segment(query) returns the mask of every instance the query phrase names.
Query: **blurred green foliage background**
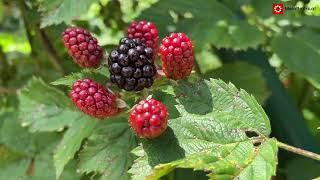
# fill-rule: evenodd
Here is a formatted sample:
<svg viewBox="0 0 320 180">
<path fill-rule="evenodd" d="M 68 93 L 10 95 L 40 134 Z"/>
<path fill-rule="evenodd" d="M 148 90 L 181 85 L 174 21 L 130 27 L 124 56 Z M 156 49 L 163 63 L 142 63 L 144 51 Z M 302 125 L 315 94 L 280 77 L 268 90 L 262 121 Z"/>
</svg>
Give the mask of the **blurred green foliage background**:
<svg viewBox="0 0 320 180">
<path fill-rule="evenodd" d="M 142 19 L 154 22 L 159 31 L 160 39 L 172 31 L 186 32 L 194 43 L 197 63 L 197 72 L 204 78 L 213 77 L 233 82 L 236 86 L 244 89 L 253 94 L 264 107 L 271 121 L 272 127 L 272 135 L 278 139 L 289 144 L 309 150 L 320 153 L 320 12 L 320 1 L 314 0 L 292 0 L 282 1 L 260 0 L 158 0 L 19 0 L 0 0 L 0 7 L 0 179 L 16 179 L 22 177 L 28 179 L 55 179 L 55 172 L 50 154 L 53 151 L 49 142 L 55 142 L 62 135 L 47 132 L 31 133 L 26 128 L 22 127 L 17 114 L 20 105 L 17 95 L 20 89 L 33 77 L 39 77 L 48 83 L 73 72 L 79 72 L 80 68 L 68 56 L 60 40 L 60 33 L 70 24 L 86 28 L 92 32 L 106 52 L 117 45 L 119 39 L 123 36 L 129 23 L 135 19 Z M 288 153 L 280 152 L 277 179 L 309 179 L 320 175 L 320 164 L 311 160 L 307 160 Z M 271 15 L 272 3 L 282 3 L 286 6 L 301 7 L 316 7 L 316 11 L 293 10 L 285 11 L 284 15 Z M 71 161 L 61 179 L 72 179 L 79 178 L 80 174 L 75 173 L 75 161 Z M 38 167 L 42 172 L 32 170 Z M 26 159 L 21 157 L 31 157 Z"/>
</svg>

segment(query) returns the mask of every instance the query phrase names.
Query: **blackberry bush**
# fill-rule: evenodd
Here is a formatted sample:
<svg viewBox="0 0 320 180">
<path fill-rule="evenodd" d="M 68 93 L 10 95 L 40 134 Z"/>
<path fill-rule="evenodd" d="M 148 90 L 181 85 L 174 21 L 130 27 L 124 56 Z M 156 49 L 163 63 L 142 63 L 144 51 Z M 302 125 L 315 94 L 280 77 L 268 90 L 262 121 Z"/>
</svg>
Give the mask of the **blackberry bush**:
<svg viewBox="0 0 320 180">
<path fill-rule="evenodd" d="M 297 1 L 280 1 L 244 0 L 239 1 L 207 0 L 188 1 L 184 0 L 139 1 L 107 0 L 102 1 L 86 0 L 81 1 L 71 0 L 31 0 L 19 1 L 7 0 L 0 3 L 0 179 L 88 180 L 171 179 L 177 180 L 220 179 L 262 180 L 279 179 L 318 179 L 320 166 L 320 155 L 280 142 L 278 138 L 295 146 L 320 152 L 320 146 L 316 138 L 320 139 L 317 121 L 320 117 L 320 51 L 319 16 L 319 12 L 315 0 L 298 1 L 301 8 L 287 8 L 297 5 Z M 314 160 L 292 156 L 281 157 L 283 153 L 278 154 L 280 149 L 287 150 Z M 157 66 L 157 71 L 165 73 L 156 74 L 153 60 L 158 54 L 163 66 Z M 64 58 L 68 51 L 75 63 L 84 69 L 70 65 L 71 61 Z M 85 28 L 102 38 L 101 45 Z M 119 36 L 126 36 L 118 45 Z M 83 27 L 63 28 L 74 25 Z M 109 57 L 102 57 L 106 50 Z M 158 36 L 165 39 L 158 42 Z M 61 47 L 61 38 L 65 47 Z M 196 72 L 190 77 L 192 70 Z"/>
<path fill-rule="evenodd" d="M 125 37 L 119 41 L 119 45 L 117 49 L 112 50 L 108 58 L 108 65 L 111 76 L 111 81 L 116 84 L 117 84 L 119 88 L 124 89 L 128 91 L 139 91 L 145 88 L 148 88 L 152 86 L 156 70 L 154 63 L 153 57 L 153 53 L 152 49 L 147 47 L 143 45 L 139 39 L 133 39 Z"/>
</svg>

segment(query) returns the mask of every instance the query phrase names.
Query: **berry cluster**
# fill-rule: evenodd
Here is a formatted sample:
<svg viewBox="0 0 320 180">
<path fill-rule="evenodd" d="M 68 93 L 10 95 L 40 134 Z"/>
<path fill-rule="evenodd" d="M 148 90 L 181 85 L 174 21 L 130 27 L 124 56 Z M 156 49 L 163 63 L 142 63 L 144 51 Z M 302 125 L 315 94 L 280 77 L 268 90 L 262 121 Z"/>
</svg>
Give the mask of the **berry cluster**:
<svg viewBox="0 0 320 180">
<path fill-rule="evenodd" d="M 153 54 L 152 49 L 144 46 L 139 39 L 122 38 L 119 43 L 119 45 L 117 49 L 112 50 L 108 59 L 109 70 L 111 74 L 111 81 L 117 84 L 119 87 L 128 91 L 139 91 L 145 88 L 151 87 L 153 83 L 153 78 L 156 72 L 156 70 L 153 59 Z"/>
<path fill-rule="evenodd" d="M 95 67 L 99 66 L 100 63 L 103 55 L 101 47 L 97 44 L 97 40 L 94 38 L 92 36 L 89 32 L 81 28 L 70 27 L 72 28 L 67 28 L 62 34 L 62 38 L 64 45 L 67 49 L 69 54 L 78 65 L 82 67 Z"/>
<path fill-rule="evenodd" d="M 167 126 L 168 114 L 166 106 L 160 102 L 156 100 L 152 99 L 147 99 L 149 100 L 143 100 L 138 103 L 131 111 L 130 113 L 129 122 L 131 127 L 137 135 L 138 136 L 144 138 L 154 138 L 160 136 L 165 130 Z"/>
<path fill-rule="evenodd" d="M 160 53 L 163 69 L 164 72 L 167 77 L 176 80 L 178 80 L 190 75 L 194 62 L 192 44 L 188 37 L 183 33 L 171 33 L 169 37 L 165 37 L 162 41 L 160 48 Z"/>
<path fill-rule="evenodd" d="M 99 84 L 95 82 L 90 79 L 81 79 L 83 80 L 78 80 L 73 84 L 72 89 L 69 94 L 70 97 L 74 105 L 79 109 L 85 113 L 93 117 L 98 118 L 103 118 L 114 115 L 118 112 L 118 110 L 116 102 L 116 96 L 106 89 L 104 88 Z"/>
<path fill-rule="evenodd" d="M 158 52 L 158 33 L 153 23 L 145 21 L 131 22 L 127 30 L 127 36 L 121 39 L 117 48 L 111 51 L 108 60 L 108 65 L 111 82 L 117 84 L 118 87 L 127 91 L 139 91 L 152 86 L 157 71 L 155 65 L 154 60 Z M 76 107 L 87 115 L 100 119 L 116 115 L 119 111 L 115 95 L 106 88 L 90 79 L 83 79 L 75 81 L 69 94 L 71 100 Z M 194 62 L 192 44 L 188 37 L 183 33 L 171 33 L 169 37 L 165 37 L 162 41 L 159 51 L 163 70 L 167 78 L 177 80 L 182 79 L 190 75 Z M 165 105 L 154 99 L 151 98 L 146 100 L 141 101 L 130 110 L 129 123 L 136 135 L 142 138 L 155 138 L 161 135 L 166 129 L 169 114 Z M 83 67 L 98 67 L 103 56 L 103 52 L 96 39 L 87 31 L 81 28 L 70 27 L 66 29 L 62 34 L 62 40 L 69 54 L 77 64 Z"/>
</svg>

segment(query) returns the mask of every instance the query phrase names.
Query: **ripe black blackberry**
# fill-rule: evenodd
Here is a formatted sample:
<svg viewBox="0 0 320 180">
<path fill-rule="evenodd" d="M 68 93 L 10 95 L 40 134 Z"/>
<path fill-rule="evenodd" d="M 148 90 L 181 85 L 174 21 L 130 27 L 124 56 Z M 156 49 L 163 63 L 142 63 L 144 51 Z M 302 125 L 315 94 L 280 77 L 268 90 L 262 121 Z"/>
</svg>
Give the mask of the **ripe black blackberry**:
<svg viewBox="0 0 320 180">
<path fill-rule="evenodd" d="M 153 78 L 156 73 L 156 69 L 154 63 L 153 57 L 153 53 L 152 49 L 147 47 L 143 45 L 139 39 L 131 39 L 126 37 L 119 40 L 119 45 L 117 49 L 112 50 L 108 58 L 109 69 L 111 76 L 111 81 L 117 84 L 119 87 L 128 91 L 139 91 L 145 88 L 151 87 L 153 83 Z"/>
</svg>

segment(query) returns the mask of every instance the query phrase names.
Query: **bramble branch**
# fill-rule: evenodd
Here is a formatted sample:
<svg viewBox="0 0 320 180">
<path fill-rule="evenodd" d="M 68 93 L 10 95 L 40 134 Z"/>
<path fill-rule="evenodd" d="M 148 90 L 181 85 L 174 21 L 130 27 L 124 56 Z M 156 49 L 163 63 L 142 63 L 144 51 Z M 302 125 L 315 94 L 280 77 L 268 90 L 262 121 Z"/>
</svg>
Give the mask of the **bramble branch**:
<svg viewBox="0 0 320 180">
<path fill-rule="evenodd" d="M 310 158 L 315 160 L 320 161 L 320 155 L 309 151 L 305 150 L 295 147 L 289 145 L 278 141 L 277 142 L 278 147 L 283 149 L 294 153 L 297 154 Z"/>
</svg>

